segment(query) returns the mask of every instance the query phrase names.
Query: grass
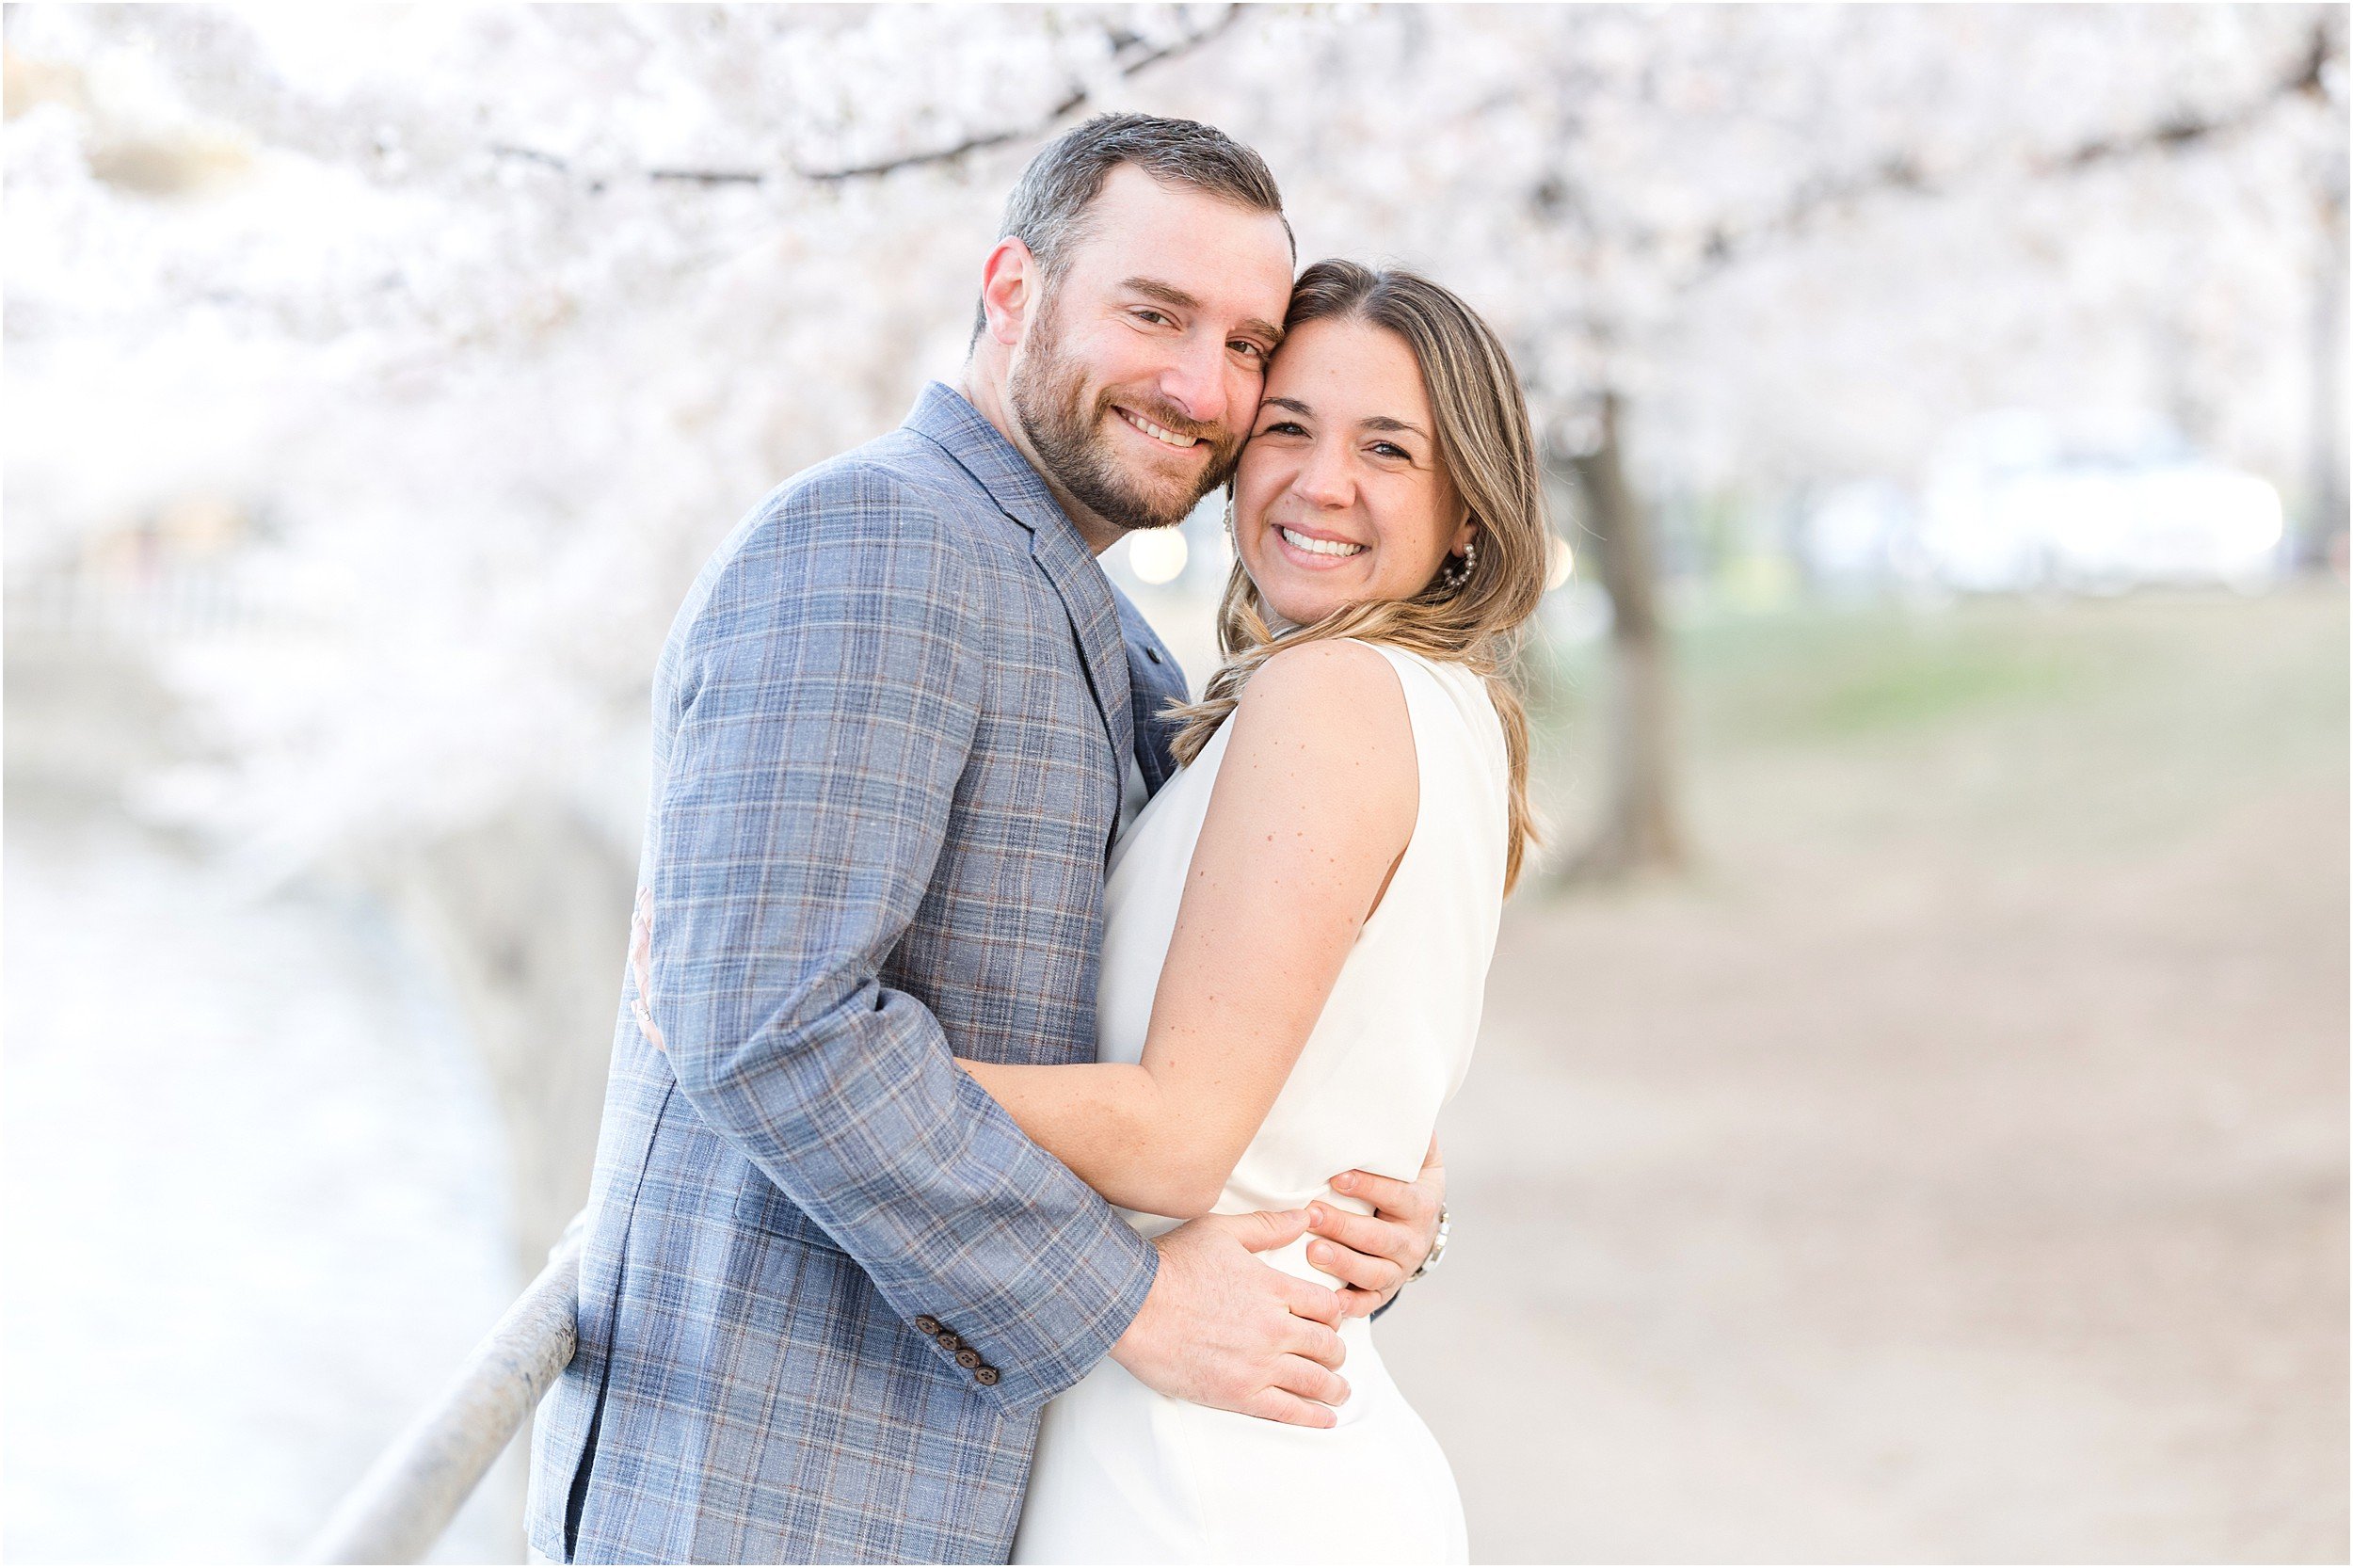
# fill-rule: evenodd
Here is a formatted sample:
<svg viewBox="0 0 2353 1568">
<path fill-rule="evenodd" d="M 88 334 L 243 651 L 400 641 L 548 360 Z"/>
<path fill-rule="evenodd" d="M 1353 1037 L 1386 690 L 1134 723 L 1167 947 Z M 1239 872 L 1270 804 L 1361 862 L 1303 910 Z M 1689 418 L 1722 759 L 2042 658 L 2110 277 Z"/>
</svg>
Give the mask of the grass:
<svg viewBox="0 0 2353 1568">
<path fill-rule="evenodd" d="M 1773 829 L 1834 837 L 1901 811 L 1922 831 L 1983 830 L 2121 841 L 2160 836 L 2286 777 L 2343 779 L 2347 747 L 2347 616 L 2343 586 L 2321 581 L 2251 600 L 2230 595 L 2149 594 L 2110 600 L 1972 600 L 1931 609 L 1805 607 L 1693 622 L 1676 630 L 1673 649 L 1681 787 L 1691 801 L 1703 854 L 1755 819 L 1753 783 L 1769 776 L 1804 776 L 1814 786 L 1774 805 Z M 1606 758 L 1607 644 L 1555 650 L 1538 665 L 1531 702 L 1538 802 L 1570 842 L 1598 808 Z"/>
</svg>

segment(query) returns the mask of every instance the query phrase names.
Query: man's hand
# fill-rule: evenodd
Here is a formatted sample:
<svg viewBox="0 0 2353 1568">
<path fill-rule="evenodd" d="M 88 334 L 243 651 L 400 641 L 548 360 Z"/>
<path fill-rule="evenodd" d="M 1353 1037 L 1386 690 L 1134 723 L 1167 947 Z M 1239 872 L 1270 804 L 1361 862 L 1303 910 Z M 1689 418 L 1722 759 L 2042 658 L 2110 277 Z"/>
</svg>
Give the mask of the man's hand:
<svg viewBox="0 0 2353 1568">
<path fill-rule="evenodd" d="M 1316 1267 L 1343 1281 L 1342 1298 L 1349 1316 L 1368 1316 L 1385 1304 L 1426 1258 L 1435 1242 L 1440 1209 L 1445 1194 L 1445 1169 L 1434 1136 L 1417 1179 L 1409 1184 L 1356 1169 L 1333 1177 L 1335 1191 L 1370 1203 L 1377 1212 L 1368 1217 L 1319 1203 L 1309 1207 L 1309 1229 L 1321 1240 L 1309 1243 L 1307 1257 Z"/>
<path fill-rule="evenodd" d="M 1305 1234 L 1306 1215 L 1297 1212 L 1200 1217 L 1156 1239 L 1160 1266 L 1144 1305 L 1109 1352 L 1122 1367 L 1156 1391 L 1189 1401 L 1291 1424 L 1328 1428 L 1337 1421 L 1331 1408 L 1349 1398 L 1348 1384 L 1334 1372 L 1346 1354 L 1336 1329 L 1344 1317 L 1338 1292 L 1277 1271 L 1252 1256 L 1287 1245 Z"/>
</svg>

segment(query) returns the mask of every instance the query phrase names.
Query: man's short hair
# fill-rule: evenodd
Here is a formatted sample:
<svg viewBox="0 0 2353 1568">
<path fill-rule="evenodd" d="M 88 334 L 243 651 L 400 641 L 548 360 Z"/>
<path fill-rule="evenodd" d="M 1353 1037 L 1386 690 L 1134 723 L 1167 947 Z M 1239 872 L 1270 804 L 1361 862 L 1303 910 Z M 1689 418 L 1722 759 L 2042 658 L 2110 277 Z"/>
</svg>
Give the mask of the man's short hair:
<svg viewBox="0 0 2353 1568">
<path fill-rule="evenodd" d="M 1209 125 L 1192 120 L 1130 113 L 1106 113 L 1091 118 L 1056 137 L 1032 158 L 1008 198 L 998 238 L 1017 237 L 1029 248 L 1048 285 L 1060 279 L 1076 246 L 1087 236 L 1086 215 L 1112 168 L 1131 163 L 1159 181 L 1187 186 L 1282 219 L 1296 260 L 1296 248 L 1274 179 L 1260 155 Z M 985 328 L 984 302 L 976 312 L 973 342 Z"/>
</svg>

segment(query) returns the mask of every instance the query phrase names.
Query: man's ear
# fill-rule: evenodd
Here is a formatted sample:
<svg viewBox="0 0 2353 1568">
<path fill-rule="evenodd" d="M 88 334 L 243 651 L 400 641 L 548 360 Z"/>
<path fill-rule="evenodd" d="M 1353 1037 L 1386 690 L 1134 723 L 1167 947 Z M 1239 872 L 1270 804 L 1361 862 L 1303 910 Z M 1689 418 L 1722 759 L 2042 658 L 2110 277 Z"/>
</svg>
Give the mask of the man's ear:
<svg viewBox="0 0 2353 1568">
<path fill-rule="evenodd" d="M 999 241 L 985 259 L 981 297 L 986 319 L 986 332 L 993 340 L 1008 348 L 1018 346 L 1038 302 L 1040 280 L 1037 262 L 1023 240 L 1010 236 Z"/>
</svg>

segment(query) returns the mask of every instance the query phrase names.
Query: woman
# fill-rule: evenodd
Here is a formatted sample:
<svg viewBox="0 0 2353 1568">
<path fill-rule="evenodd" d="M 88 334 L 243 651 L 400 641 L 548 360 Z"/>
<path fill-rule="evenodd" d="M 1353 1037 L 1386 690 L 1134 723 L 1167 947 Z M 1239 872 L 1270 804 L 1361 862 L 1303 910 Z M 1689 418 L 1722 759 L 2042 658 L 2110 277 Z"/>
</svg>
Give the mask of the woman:
<svg viewBox="0 0 2353 1568">
<path fill-rule="evenodd" d="M 1468 1060 L 1499 914 L 1528 840 L 1525 722 L 1501 671 L 1542 591 L 1546 542 L 1536 458 L 1521 392 L 1502 345 L 1459 298 L 1420 278 L 1326 260 L 1300 278 L 1228 511 L 1239 557 L 1221 614 L 1222 668 L 1175 742 L 1185 769 L 1158 794 L 1117 845 L 1110 874 L 1096 1064 L 1060 1067 L 960 1064 L 1037 1140 L 1151 1235 L 1199 1213 L 1367 1206 L 1332 1192 L 1323 1174 L 1356 1167 L 1410 1180 Z M 1108 1360 L 1047 1406 L 1015 1561 L 1465 1560 L 1462 1508 L 1442 1453 L 1382 1368 L 1368 1320 L 1342 1328 L 1348 1397 L 1311 1428 L 1192 1405 L 1156 1394 Z M 1315 1242 L 1267 1255 L 1275 1266 L 1318 1282 Z"/>
</svg>

